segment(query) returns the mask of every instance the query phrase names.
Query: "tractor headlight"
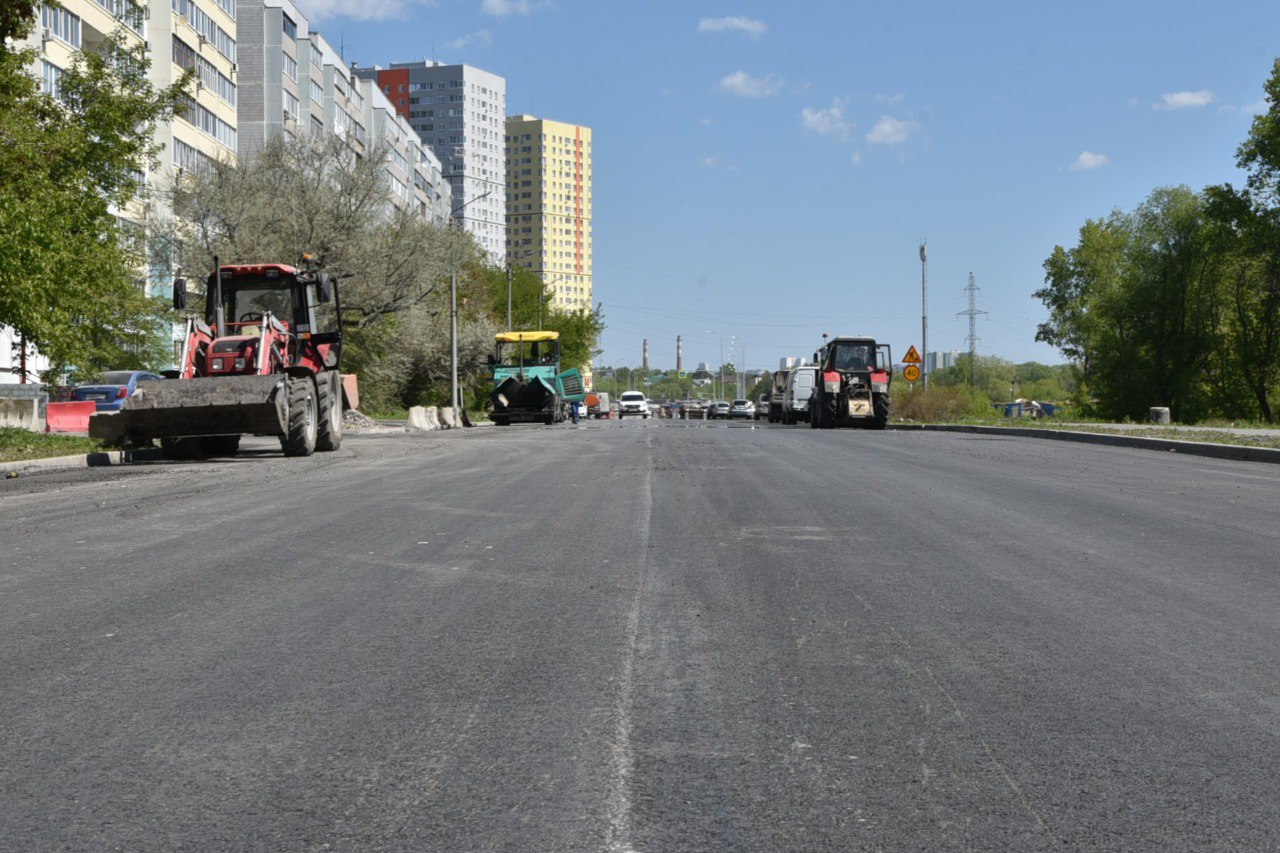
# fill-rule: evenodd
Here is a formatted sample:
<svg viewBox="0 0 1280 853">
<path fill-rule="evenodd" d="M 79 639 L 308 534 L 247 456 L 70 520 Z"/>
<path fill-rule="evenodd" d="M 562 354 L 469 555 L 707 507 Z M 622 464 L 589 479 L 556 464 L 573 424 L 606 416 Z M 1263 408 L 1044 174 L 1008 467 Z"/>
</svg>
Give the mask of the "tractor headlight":
<svg viewBox="0 0 1280 853">
<path fill-rule="evenodd" d="M 235 368 L 239 370 L 244 368 L 246 364 L 246 359 L 243 357 L 237 357 L 234 362 Z"/>
<path fill-rule="evenodd" d="M 212 371 L 220 371 L 224 369 L 224 359 L 220 358 L 214 358 L 212 361 Z"/>
</svg>

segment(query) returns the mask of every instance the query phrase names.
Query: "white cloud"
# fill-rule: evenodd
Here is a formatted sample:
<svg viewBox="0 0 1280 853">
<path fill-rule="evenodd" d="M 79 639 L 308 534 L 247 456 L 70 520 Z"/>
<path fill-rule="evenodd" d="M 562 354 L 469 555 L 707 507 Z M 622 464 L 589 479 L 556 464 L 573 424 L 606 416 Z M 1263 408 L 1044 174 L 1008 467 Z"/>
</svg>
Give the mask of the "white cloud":
<svg viewBox="0 0 1280 853">
<path fill-rule="evenodd" d="M 904 143 L 912 133 L 920 127 L 916 122 L 900 120 L 888 115 L 883 115 L 866 135 L 866 141 L 871 144 L 877 144 L 896 145 Z"/>
<path fill-rule="evenodd" d="M 1109 165 L 1110 161 L 1106 155 L 1096 153 L 1089 151 L 1083 151 L 1070 166 L 1071 171 L 1075 172 L 1093 170 Z"/>
<path fill-rule="evenodd" d="M 720 33 L 727 32 L 739 32 L 753 39 L 760 38 L 767 30 L 767 25 L 761 21 L 739 16 L 712 19 L 708 18 L 701 19 L 698 26 L 698 32 L 705 32 Z"/>
<path fill-rule="evenodd" d="M 459 50 L 468 46 L 485 47 L 489 47 L 492 43 L 492 33 L 488 30 L 481 30 L 464 36 L 450 42 L 446 43 L 445 48 L 449 50 Z"/>
<path fill-rule="evenodd" d="M 748 98 L 762 98 L 774 95 L 780 90 L 783 84 L 783 80 L 775 75 L 769 74 L 762 77 L 753 77 L 743 71 L 737 71 L 723 77 L 717 84 L 715 88 L 722 92 Z"/>
<path fill-rule="evenodd" d="M 715 167 L 718 161 L 718 156 L 709 156 L 702 158 L 700 162 L 702 166 L 709 168 Z"/>
<path fill-rule="evenodd" d="M 528 16 L 536 12 L 555 8 L 553 3 L 548 0 L 482 0 L 481 9 L 482 13 L 493 17 Z"/>
<path fill-rule="evenodd" d="M 1205 90 L 1198 91 L 1185 91 L 1163 94 L 1161 102 L 1153 105 L 1154 110 L 1175 110 L 1204 107 L 1214 102 L 1215 97 L 1211 91 Z"/>
<path fill-rule="evenodd" d="M 844 118 L 845 101 L 837 98 L 828 109 L 803 108 L 801 116 L 802 123 L 805 128 L 821 135 L 832 136 L 842 139 L 847 139 L 852 127 Z"/>
<path fill-rule="evenodd" d="M 905 94 L 899 93 L 887 94 L 883 93 L 879 93 L 873 96 L 875 101 L 892 105 L 898 104 L 904 101 L 906 97 Z"/>
<path fill-rule="evenodd" d="M 379 21 L 406 17 L 412 7 L 430 7 L 436 5 L 436 0 L 310 0 L 306 4 L 306 15 L 311 22 L 319 23 L 336 19 L 347 19 L 365 21 Z"/>
<path fill-rule="evenodd" d="M 698 120 L 698 123 L 700 126 L 707 127 L 713 126 L 714 123 L 712 119 L 707 117 L 703 117 Z"/>
<path fill-rule="evenodd" d="M 860 151 L 855 149 L 851 155 L 851 161 L 855 166 L 862 164 L 862 155 Z"/>
</svg>

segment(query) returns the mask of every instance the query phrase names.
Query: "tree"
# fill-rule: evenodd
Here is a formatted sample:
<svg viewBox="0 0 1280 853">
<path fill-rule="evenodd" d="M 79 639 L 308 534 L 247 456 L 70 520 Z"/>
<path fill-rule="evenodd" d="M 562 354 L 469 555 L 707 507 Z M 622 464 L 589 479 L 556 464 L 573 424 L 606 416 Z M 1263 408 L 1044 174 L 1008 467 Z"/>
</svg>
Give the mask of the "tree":
<svg viewBox="0 0 1280 853">
<path fill-rule="evenodd" d="M 1236 377 L 1247 389 L 1260 415 L 1269 422 L 1275 417 L 1271 400 L 1280 384 L 1280 60 L 1276 61 L 1265 87 L 1268 111 L 1254 118 L 1248 139 L 1237 149 L 1237 165 L 1249 173 L 1245 188 L 1238 190 L 1229 184 L 1207 188 L 1209 215 L 1216 224 L 1217 247 L 1226 278 L 1224 289 L 1226 307 L 1219 350 L 1226 384 Z"/>
<path fill-rule="evenodd" d="M 1050 319 L 1038 329 L 1037 339 L 1059 347 L 1079 368 L 1080 388 L 1086 402 L 1107 417 L 1142 417 L 1153 402 L 1168 406 L 1176 419 L 1199 417 L 1208 410 L 1207 380 L 1218 320 L 1218 267 L 1208 228 L 1203 197 L 1184 187 L 1156 189 L 1138 209 L 1128 213 L 1117 211 L 1105 220 L 1091 220 L 1081 229 L 1079 245 L 1067 251 L 1059 246 L 1045 263 L 1046 286 L 1035 294 L 1049 309 Z"/>
<path fill-rule="evenodd" d="M 71 364 L 85 373 L 108 367 L 139 367 L 150 360 L 163 308 L 146 296 L 139 279 L 144 262 L 139 235 L 114 212 L 129 209 L 139 196 L 140 177 L 155 158 L 154 126 L 172 115 L 187 79 L 158 92 L 147 81 L 148 60 L 143 44 L 131 48 L 122 34 L 114 34 L 94 49 L 81 52 L 61 76 L 56 95 L 40 92 L 40 82 L 28 72 L 39 51 L 18 46 L 35 25 L 35 5 L 6 3 L 0 17 L 0 215 L 0 322 L 34 345 L 50 360 L 55 377 Z"/>
<path fill-rule="evenodd" d="M 437 387 L 449 377 L 450 276 L 459 276 L 460 364 L 465 382 L 492 345 L 494 327 L 480 297 L 481 251 L 469 235 L 458 229 L 427 222 L 412 210 L 392 207 L 385 149 L 376 148 L 356 158 L 343 137 L 317 136 L 275 137 L 259 151 L 235 162 L 212 162 L 172 186 L 174 221 L 156 224 L 170 235 L 183 268 L 195 279 L 203 280 L 217 257 L 220 263 L 267 261 L 297 264 L 306 253 L 319 265 L 340 276 L 345 341 L 343 370 L 359 374 L 367 409 L 381 410 L 431 402 L 447 402 L 448 392 Z"/>
</svg>

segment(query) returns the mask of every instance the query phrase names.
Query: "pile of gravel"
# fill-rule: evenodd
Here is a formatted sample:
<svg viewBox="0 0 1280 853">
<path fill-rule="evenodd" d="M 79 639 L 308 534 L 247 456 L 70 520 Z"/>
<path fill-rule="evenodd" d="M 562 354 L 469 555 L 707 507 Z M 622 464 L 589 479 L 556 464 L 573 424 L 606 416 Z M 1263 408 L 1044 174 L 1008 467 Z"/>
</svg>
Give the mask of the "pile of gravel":
<svg viewBox="0 0 1280 853">
<path fill-rule="evenodd" d="M 383 427 L 378 422 L 353 409 L 348 409 L 342 414 L 345 428 L 364 429 L 377 429 Z"/>
</svg>

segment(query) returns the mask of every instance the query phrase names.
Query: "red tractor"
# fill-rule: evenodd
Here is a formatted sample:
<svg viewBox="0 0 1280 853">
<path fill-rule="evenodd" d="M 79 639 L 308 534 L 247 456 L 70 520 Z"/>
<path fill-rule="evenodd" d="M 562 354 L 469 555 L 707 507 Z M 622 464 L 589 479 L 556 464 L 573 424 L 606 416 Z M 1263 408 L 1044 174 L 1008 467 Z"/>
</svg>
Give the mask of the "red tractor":
<svg viewBox="0 0 1280 853">
<path fill-rule="evenodd" d="M 90 421 L 90 436 L 133 443 L 159 439 L 170 455 L 181 458 L 236 454 L 242 434 L 276 435 L 286 456 L 307 456 L 316 451 L 336 451 L 342 442 L 343 409 L 358 406 L 356 378 L 339 374 L 342 343 L 340 303 L 336 278 L 323 271 L 308 271 L 281 264 L 220 265 L 207 282 L 205 318 L 189 315 L 177 371 L 166 372 L 167 379 L 141 382 L 118 414 L 95 415 Z M 174 284 L 174 307 L 182 311 L 187 305 L 186 281 L 177 278 Z"/>
</svg>

